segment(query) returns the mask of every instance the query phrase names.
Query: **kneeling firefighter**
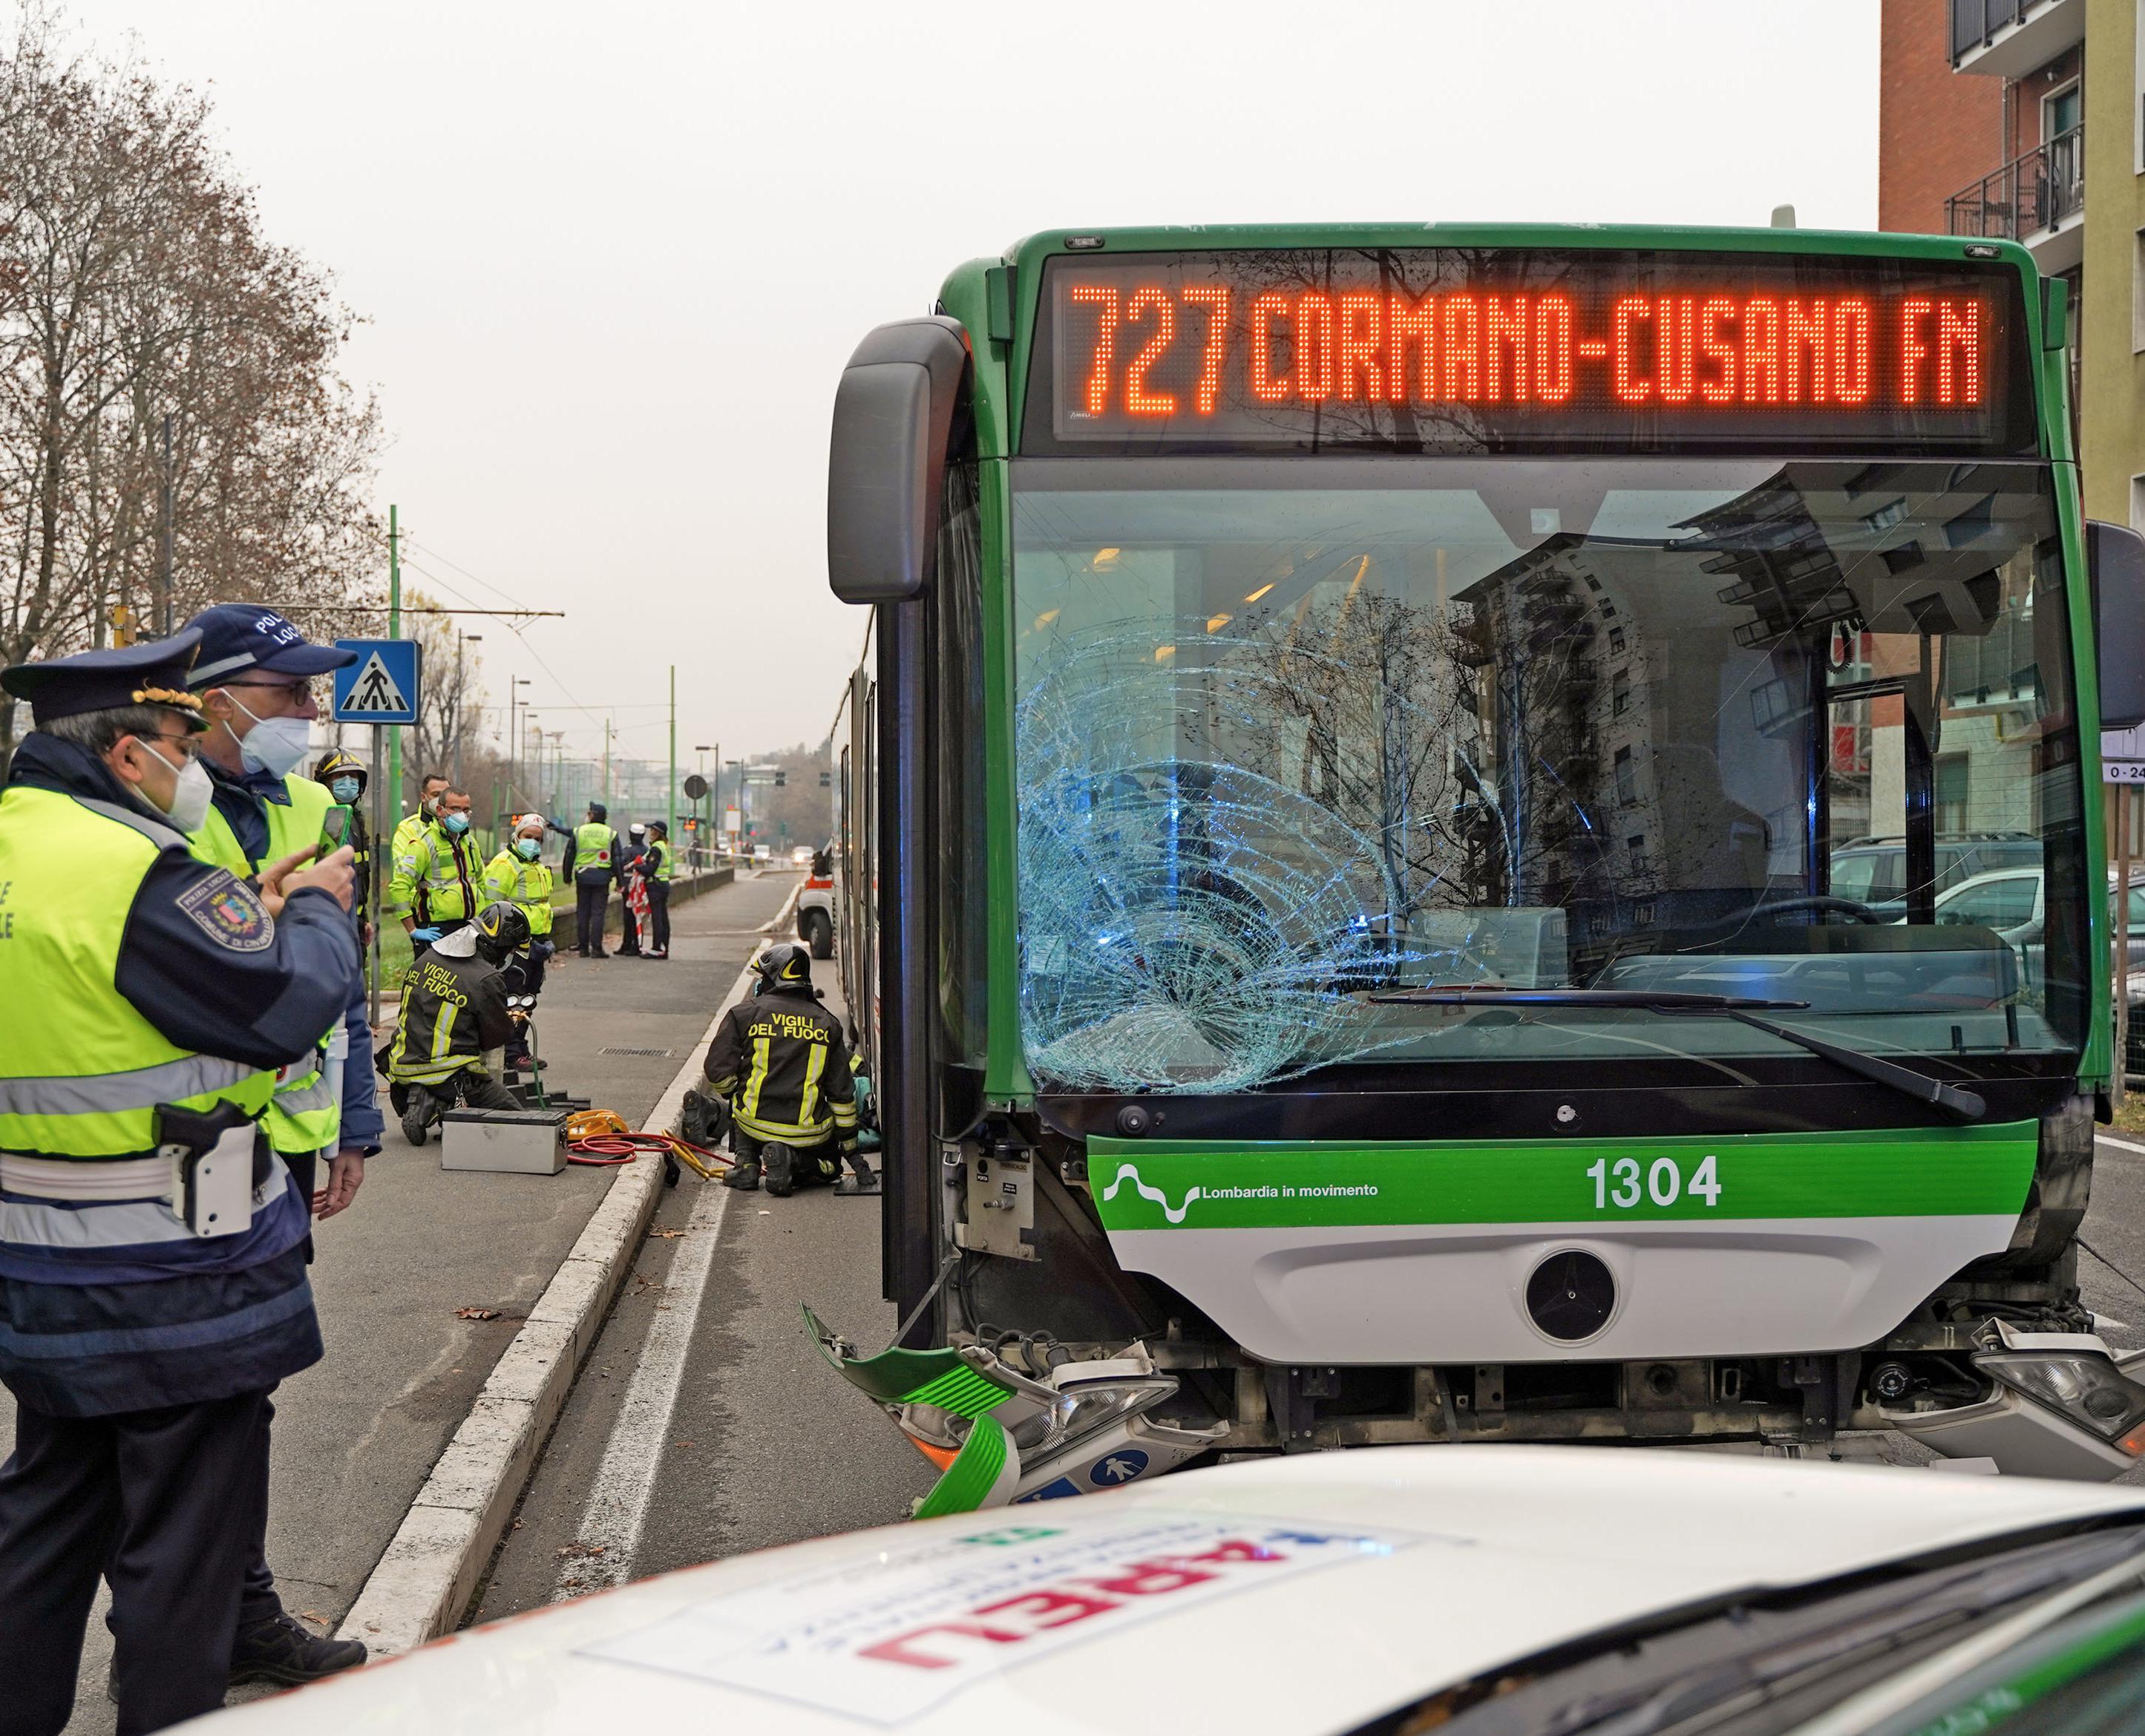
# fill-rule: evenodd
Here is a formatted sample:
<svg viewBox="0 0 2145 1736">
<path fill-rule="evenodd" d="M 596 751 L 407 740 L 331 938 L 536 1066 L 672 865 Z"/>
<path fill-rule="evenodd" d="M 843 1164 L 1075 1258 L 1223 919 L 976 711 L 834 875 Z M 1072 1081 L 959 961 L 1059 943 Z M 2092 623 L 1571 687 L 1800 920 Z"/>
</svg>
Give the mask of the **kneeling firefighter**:
<svg viewBox="0 0 2145 1736">
<path fill-rule="evenodd" d="M 510 1110 L 520 1107 L 499 1081 L 505 1047 L 515 1034 L 515 1019 L 510 1007 L 505 965 L 530 939 L 527 918 L 513 903 L 496 902 L 485 906 L 472 921 L 444 935 L 412 964 L 403 982 L 401 1019 L 389 1052 L 387 1070 L 405 1135 L 414 1147 L 424 1145 L 429 1126 L 458 1100 L 475 1108 Z"/>
<path fill-rule="evenodd" d="M 839 1176 L 838 1157 L 847 1158 L 862 1181 L 872 1173 L 858 1152 L 858 1113 L 854 1079 L 840 1021 L 824 1009 L 811 982 L 809 954 L 803 946 L 787 943 L 769 948 L 757 963 L 754 996 L 729 1010 L 718 1029 L 703 1065 L 709 1093 L 730 1106 L 730 1147 L 738 1161 L 724 1177 L 726 1186 L 749 1190 L 758 1187 L 764 1171 L 769 1193 L 786 1196 L 798 1186 L 829 1183 Z"/>
</svg>

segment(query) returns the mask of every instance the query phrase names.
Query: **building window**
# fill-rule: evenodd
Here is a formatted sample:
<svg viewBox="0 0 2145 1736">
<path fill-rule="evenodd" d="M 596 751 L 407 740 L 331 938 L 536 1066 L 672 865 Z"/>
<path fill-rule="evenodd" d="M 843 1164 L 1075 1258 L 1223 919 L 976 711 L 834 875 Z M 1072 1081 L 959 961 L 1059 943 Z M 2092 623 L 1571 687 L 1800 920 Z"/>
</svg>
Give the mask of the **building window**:
<svg viewBox="0 0 2145 1736">
<path fill-rule="evenodd" d="M 1608 639 L 1609 647 L 1612 654 L 1621 654 L 1626 647 L 1624 629 L 1620 627 L 1612 627 L 1610 630 Z"/>
<path fill-rule="evenodd" d="M 1630 699 L 1630 683 L 1627 670 L 1619 669 L 1613 673 L 1611 687 L 1612 715 L 1623 716 L 1629 709 Z"/>
<path fill-rule="evenodd" d="M 2082 85 L 2075 80 L 2062 89 L 2049 94 L 2043 99 L 2043 137 L 2044 141 L 2052 141 L 2078 128 L 2082 122 Z"/>
<path fill-rule="evenodd" d="M 2145 231 L 2133 236 L 2133 353 L 2145 351 Z"/>
<path fill-rule="evenodd" d="M 1648 872 L 1649 865 L 1644 834 L 1635 834 L 1626 839 L 1630 873 L 1635 875 L 1643 874 Z"/>
<path fill-rule="evenodd" d="M 1937 757 L 1933 767 L 1933 802 L 1935 829 L 1940 833 L 1965 832 L 1968 828 L 1968 805 L 1970 780 L 1968 755 L 1959 754 Z"/>
<path fill-rule="evenodd" d="M 1631 747 L 1625 746 L 1617 749 L 1614 756 L 1614 773 L 1618 800 L 1625 807 L 1636 805 L 1635 764 Z"/>
</svg>

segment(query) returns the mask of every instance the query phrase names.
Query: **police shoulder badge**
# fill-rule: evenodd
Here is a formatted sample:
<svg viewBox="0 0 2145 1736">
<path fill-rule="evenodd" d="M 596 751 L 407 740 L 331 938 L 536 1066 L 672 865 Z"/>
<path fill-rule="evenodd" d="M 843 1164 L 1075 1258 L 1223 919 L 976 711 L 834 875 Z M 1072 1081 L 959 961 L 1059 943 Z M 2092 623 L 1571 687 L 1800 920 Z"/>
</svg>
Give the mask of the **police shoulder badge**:
<svg viewBox="0 0 2145 1736">
<path fill-rule="evenodd" d="M 198 882 L 177 898 L 177 907 L 216 944 L 235 952 L 251 953 L 266 950 L 274 943 L 274 920 L 253 890 L 225 870 L 217 869 Z"/>
</svg>

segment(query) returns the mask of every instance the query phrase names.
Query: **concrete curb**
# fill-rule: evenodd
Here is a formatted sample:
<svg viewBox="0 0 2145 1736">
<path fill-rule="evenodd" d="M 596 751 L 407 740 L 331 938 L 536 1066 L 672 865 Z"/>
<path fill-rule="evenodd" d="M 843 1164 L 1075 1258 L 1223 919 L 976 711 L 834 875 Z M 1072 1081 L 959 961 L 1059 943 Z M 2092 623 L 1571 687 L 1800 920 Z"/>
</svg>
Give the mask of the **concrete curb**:
<svg viewBox="0 0 2145 1736">
<path fill-rule="evenodd" d="M 663 1160 L 646 1153 L 619 1170 L 604 1199 L 480 1390 L 469 1413 L 446 1446 L 338 1630 L 338 1638 L 362 1641 L 376 1659 L 401 1654 L 455 1629 L 507 1527 L 512 1510 L 636 1256 L 662 1193 Z M 723 1012 L 741 995 L 743 976 L 643 1125 L 644 1130 L 672 1131 Z"/>
</svg>

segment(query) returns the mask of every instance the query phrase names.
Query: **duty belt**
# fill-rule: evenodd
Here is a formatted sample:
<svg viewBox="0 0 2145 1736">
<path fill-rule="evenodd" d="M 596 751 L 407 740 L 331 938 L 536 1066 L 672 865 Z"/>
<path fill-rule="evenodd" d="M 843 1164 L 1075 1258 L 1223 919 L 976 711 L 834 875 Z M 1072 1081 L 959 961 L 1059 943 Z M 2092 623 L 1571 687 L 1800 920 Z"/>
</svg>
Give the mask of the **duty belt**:
<svg viewBox="0 0 2145 1736">
<path fill-rule="evenodd" d="M 170 1197 L 172 1184 L 172 1162 L 164 1157 L 112 1161 L 82 1161 L 43 1159 L 0 1152 L 0 1192 L 29 1197 L 87 1203 Z"/>
</svg>

